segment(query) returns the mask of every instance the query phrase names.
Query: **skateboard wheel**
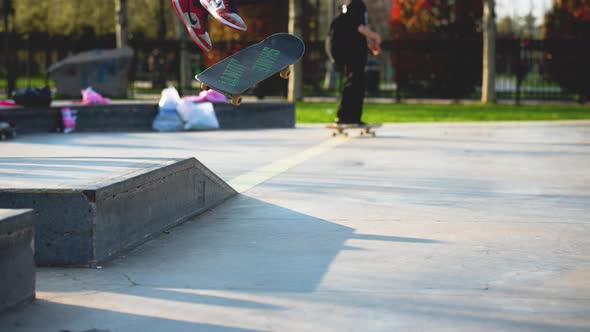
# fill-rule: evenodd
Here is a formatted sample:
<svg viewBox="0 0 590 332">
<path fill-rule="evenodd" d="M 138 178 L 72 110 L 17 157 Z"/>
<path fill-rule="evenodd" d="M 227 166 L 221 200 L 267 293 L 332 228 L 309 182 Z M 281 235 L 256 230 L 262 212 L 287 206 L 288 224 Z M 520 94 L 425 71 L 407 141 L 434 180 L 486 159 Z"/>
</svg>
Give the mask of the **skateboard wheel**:
<svg viewBox="0 0 590 332">
<path fill-rule="evenodd" d="M 288 79 L 290 76 L 290 72 L 291 72 L 289 68 L 287 68 L 283 69 L 280 73 L 280 77 L 284 79 Z"/>
<path fill-rule="evenodd" d="M 231 100 L 231 104 L 235 106 L 239 106 L 240 105 L 242 101 L 242 97 L 240 95 L 237 95 L 233 96 Z"/>
<path fill-rule="evenodd" d="M 208 91 L 210 89 L 205 83 L 201 83 L 200 86 L 201 90 Z"/>
</svg>

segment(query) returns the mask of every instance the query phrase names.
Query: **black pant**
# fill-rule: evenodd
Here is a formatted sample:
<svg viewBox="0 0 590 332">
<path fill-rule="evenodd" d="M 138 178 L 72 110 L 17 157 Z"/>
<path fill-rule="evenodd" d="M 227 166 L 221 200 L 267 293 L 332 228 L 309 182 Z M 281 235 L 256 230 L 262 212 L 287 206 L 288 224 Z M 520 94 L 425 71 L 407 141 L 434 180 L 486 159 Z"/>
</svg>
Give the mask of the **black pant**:
<svg viewBox="0 0 590 332">
<path fill-rule="evenodd" d="M 366 58 L 365 61 L 361 61 L 354 65 L 347 65 L 340 68 L 340 71 L 345 80 L 337 116 L 338 117 L 337 121 L 341 123 L 360 123 L 361 121 L 362 111 L 366 87 L 365 67 L 366 63 Z"/>
</svg>

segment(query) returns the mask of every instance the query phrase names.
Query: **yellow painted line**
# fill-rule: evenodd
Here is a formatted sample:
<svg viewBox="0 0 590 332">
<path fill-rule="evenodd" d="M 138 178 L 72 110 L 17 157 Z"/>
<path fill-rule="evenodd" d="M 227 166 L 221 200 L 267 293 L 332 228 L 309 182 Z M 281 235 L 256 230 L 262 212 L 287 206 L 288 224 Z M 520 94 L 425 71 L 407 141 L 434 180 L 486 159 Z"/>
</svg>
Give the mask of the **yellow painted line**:
<svg viewBox="0 0 590 332">
<path fill-rule="evenodd" d="M 334 137 L 297 154 L 282 159 L 239 176 L 229 181 L 229 185 L 237 191 L 237 192 L 242 193 L 276 176 L 281 174 L 294 167 L 304 162 L 329 151 L 347 141 L 347 138 L 343 137 Z"/>
</svg>

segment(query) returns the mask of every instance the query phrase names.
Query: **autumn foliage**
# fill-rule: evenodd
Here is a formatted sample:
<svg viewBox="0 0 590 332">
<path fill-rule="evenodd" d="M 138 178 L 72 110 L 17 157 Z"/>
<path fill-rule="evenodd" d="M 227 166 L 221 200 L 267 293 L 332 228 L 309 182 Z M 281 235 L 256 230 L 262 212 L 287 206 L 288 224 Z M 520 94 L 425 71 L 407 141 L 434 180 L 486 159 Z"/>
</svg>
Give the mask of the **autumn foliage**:
<svg viewBox="0 0 590 332">
<path fill-rule="evenodd" d="M 392 54 L 392 62 L 395 67 L 395 79 L 404 91 L 414 94 L 426 95 L 434 97 L 457 98 L 469 95 L 481 81 L 481 50 L 479 26 L 483 10 L 481 1 L 463 0 L 392 0 L 390 20 L 394 49 L 400 49 Z"/>
<path fill-rule="evenodd" d="M 544 62 L 548 78 L 558 83 L 568 90 L 579 95 L 582 100 L 590 99 L 590 86 L 588 82 L 590 75 L 590 33 L 590 0 L 563 0 L 552 9 L 546 16 L 545 20 L 544 33 L 547 40 L 547 46 L 544 58 Z M 574 41 L 575 49 L 571 47 L 564 47 L 563 40 Z"/>
</svg>

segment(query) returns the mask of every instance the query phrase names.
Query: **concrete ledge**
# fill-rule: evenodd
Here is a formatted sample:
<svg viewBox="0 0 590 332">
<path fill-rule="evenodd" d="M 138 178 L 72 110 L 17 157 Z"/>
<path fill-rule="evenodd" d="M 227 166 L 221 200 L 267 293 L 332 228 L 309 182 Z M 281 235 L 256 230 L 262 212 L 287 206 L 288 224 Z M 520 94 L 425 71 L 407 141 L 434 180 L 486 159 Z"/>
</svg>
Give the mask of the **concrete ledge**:
<svg viewBox="0 0 590 332">
<path fill-rule="evenodd" d="M 77 127 L 77 132 L 146 132 L 153 131 L 152 122 L 157 113 L 157 103 L 125 102 L 103 105 L 70 105 L 66 103 L 55 102 L 51 108 L 0 108 L 0 120 L 8 122 L 16 126 L 18 134 L 46 133 L 59 131 L 62 127 L 60 108 L 67 107 L 78 110 Z M 271 128 L 295 128 L 295 108 L 293 103 L 276 101 L 272 102 L 260 102 L 246 102 L 238 107 L 225 103 L 216 103 L 215 108 L 221 129 L 248 129 Z"/>
<path fill-rule="evenodd" d="M 33 210 L 10 210 L 0 209 L 0 311 L 33 300 L 35 296 L 35 263 L 33 257 L 34 215 Z"/>
<path fill-rule="evenodd" d="M 126 132 L 151 131 L 152 122 L 157 112 L 157 104 L 145 104 L 133 103 L 102 105 L 69 105 L 63 102 L 57 106 L 46 108 L 0 108 L 0 119 L 16 126 L 18 134 L 46 133 L 59 131 L 63 128 L 60 110 L 64 107 L 69 107 L 78 111 L 77 116 L 77 131 L 82 132 Z"/>
<path fill-rule="evenodd" d="M 231 187 L 194 158 L 190 158 L 151 168 L 139 170 L 130 174 L 99 183 L 71 189 L 0 189 L 0 207 L 11 208 L 33 208 L 36 213 L 35 238 L 36 248 L 35 259 L 38 266 L 94 266 L 138 245 L 167 229 L 176 225 L 222 202 L 236 193 Z"/>
<path fill-rule="evenodd" d="M 219 103 L 215 104 L 215 109 L 220 125 L 221 129 L 260 129 L 283 128 L 295 128 L 295 106 L 293 103 L 276 101 L 273 102 L 259 101 L 258 102 L 244 103 L 238 107 L 225 103 Z"/>
</svg>

